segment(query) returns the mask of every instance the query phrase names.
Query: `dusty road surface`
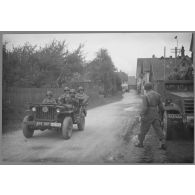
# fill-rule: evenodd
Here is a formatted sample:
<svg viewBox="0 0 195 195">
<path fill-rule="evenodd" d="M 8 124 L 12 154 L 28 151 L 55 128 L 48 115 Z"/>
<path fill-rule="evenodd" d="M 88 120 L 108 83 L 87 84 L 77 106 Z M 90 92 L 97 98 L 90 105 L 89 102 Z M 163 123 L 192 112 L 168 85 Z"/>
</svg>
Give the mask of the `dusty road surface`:
<svg viewBox="0 0 195 195">
<path fill-rule="evenodd" d="M 125 128 L 126 130 L 128 121 L 127 118 L 128 114 L 124 109 L 129 107 L 128 103 L 129 104 L 133 104 L 135 108 L 140 101 L 136 96 L 134 92 L 127 94 L 125 94 L 124 98 L 120 101 L 102 106 L 89 110 L 86 119 L 86 125 L 85 130 L 81 132 L 77 131 L 77 127 L 75 126 L 72 138 L 69 140 L 63 140 L 60 134 L 54 131 L 49 130 L 43 131 L 35 131 L 34 136 L 29 139 L 24 138 L 23 134 L 21 129 L 3 136 L 2 145 L 2 152 L 4 161 L 13 162 L 23 162 L 27 163 L 42 162 L 46 163 L 48 162 L 53 163 L 57 162 L 62 163 L 72 163 L 76 164 L 81 163 L 103 163 L 106 156 L 114 150 L 114 148 L 120 145 L 121 135 Z"/>
<path fill-rule="evenodd" d="M 33 137 L 29 139 L 24 138 L 21 129 L 15 131 L 2 136 L 2 157 L 4 163 L 19 163 L 32 164 L 36 163 L 47 164 L 47 163 L 52 164 L 56 163 L 65 164 L 99 164 L 142 163 L 161 163 L 174 162 L 176 158 L 169 160 L 168 153 L 158 149 L 158 143 L 153 131 L 147 136 L 144 148 L 137 148 L 133 146 L 132 139 L 133 135 L 137 134 L 139 127 L 131 129 L 135 117 L 138 113 L 141 101 L 140 97 L 133 91 L 126 93 L 121 101 L 102 106 L 89 110 L 86 120 L 86 126 L 83 132 L 77 131 L 76 125 L 71 140 L 63 140 L 60 134 L 54 131 L 47 130 L 45 131 L 36 131 Z M 193 144 L 187 143 L 188 147 L 184 153 L 188 152 L 188 162 L 192 161 Z M 180 154 L 180 156 L 176 155 L 178 161 L 183 162 L 183 154 Z M 178 147 L 173 144 L 176 148 L 172 148 L 172 153 L 176 152 Z M 124 141 L 128 134 L 129 140 L 128 142 Z M 184 143 L 182 148 L 186 148 Z"/>
</svg>

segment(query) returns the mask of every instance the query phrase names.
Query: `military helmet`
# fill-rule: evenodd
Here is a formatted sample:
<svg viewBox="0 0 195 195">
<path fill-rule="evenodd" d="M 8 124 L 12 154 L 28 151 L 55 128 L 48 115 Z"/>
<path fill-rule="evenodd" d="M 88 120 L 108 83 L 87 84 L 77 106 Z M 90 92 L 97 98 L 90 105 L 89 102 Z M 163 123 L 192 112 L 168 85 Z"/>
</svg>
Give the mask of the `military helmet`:
<svg viewBox="0 0 195 195">
<path fill-rule="evenodd" d="M 84 89 L 81 85 L 78 89 L 78 91 L 84 91 Z"/>
<path fill-rule="evenodd" d="M 153 87 L 152 83 L 148 82 L 149 83 L 145 83 L 144 88 L 146 91 L 151 90 Z"/>
<path fill-rule="evenodd" d="M 46 95 L 49 96 L 53 96 L 53 95 L 52 91 L 47 91 Z"/>
<path fill-rule="evenodd" d="M 69 87 L 65 87 L 64 90 L 65 91 L 70 91 Z"/>
</svg>

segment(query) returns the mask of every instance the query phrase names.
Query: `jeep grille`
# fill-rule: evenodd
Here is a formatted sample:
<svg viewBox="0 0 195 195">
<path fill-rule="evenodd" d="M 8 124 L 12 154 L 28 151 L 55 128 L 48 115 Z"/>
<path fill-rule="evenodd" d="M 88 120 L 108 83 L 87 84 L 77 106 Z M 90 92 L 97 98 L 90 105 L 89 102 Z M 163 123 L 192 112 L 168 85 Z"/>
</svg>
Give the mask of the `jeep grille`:
<svg viewBox="0 0 195 195">
<path fill-rule="evenodd" d="M 40 107 L 37 107 L 36 110 L 36 119 L 41 120 L 51 121 L 55 120 L 55 115 L 56 109 L 52 107 L 47 106 L 48 110 L 47 112 L 43 112 L 43 107 L 46 107 L 44 106 Z"/>
<path fill-rule="evenodd" d="M 184 102 L 185 113 L 188 114 L 194 114 L 194 100 L 192 99 L 185 99 Z"/>
</svg>

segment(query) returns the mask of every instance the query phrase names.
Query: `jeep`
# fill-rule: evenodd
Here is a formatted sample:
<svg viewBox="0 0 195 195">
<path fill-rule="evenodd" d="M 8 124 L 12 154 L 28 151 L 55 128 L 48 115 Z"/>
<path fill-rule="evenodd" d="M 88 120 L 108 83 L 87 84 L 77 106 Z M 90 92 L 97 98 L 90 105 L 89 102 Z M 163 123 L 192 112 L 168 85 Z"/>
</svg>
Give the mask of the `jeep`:
<svg viewBox="0 0 195 195">
<path fill-rule="evenodd" d="M 193 85 L 193 81 L 184 80 L 180 80 L 172 81 L 174 80 L 164 81 L 165 94 L 164 95 L 164 102 L 165 110 L 163 120 L 163 130 L 167 140 L 173 139 L 174 135 L 178 133 L 179 134 L 183 136 L 183 135 L 187 135 L 188 130 L 193 131 L 194 127 L 194 98 Z"/>
<path fill-rule="evenodd" d="M 55 129 L 62 133 L 62 137 L 65 139 L 70 139 L 71 135 L 72 137 L 73 124 L 77 124 L 79 130 L 84 130 L 85 124 L 85 113 L 82 105 L 75 106 L 71 104 L 65 104 L 61 105 L 53 104 L 29 104 L 29 108 L 27 111 L 27 115 L 24 117 L 23 122 L 23 135 L 27 138 L 28 138 L 32 137 L 35 130 L 43 130 L 41 131 L 48 129 Z"/>
</svg>

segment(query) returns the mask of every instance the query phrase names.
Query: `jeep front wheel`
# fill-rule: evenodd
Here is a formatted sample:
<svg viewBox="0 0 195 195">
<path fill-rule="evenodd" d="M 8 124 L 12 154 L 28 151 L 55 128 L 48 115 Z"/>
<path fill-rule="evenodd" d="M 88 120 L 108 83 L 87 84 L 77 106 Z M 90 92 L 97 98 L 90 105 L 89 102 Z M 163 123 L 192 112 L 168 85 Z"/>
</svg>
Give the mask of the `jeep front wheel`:
<svg viewBox="0 0 195 195">
<path fill-rule="evenodd" d="M 29 120 L 30 122 L 30 116 L 25 116 L 23 120 L 22 127 L 23 131 L 23 135 L 27 138 L 31 138 L 33 136 L 34 132 L 34 130 L 30 128 L 28 124 L 27 123 Z"/>
<path fill-rule="evenodd" d="M 63 122 L 62 127 L 62 134 L 63 138 L 67 140 L 68 139 L 70 139 L 72 135 L 73 125 L 72 118 L 70 117 L 66 117 Z"/>
</svg>

